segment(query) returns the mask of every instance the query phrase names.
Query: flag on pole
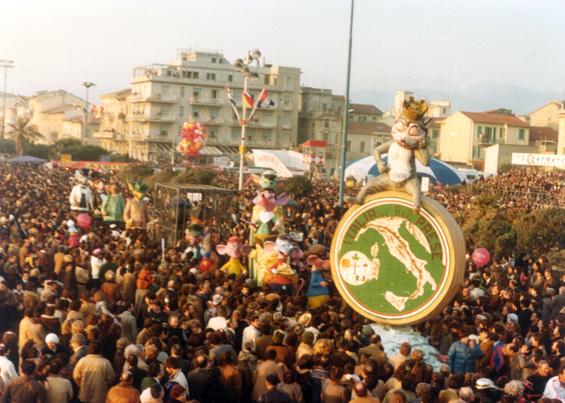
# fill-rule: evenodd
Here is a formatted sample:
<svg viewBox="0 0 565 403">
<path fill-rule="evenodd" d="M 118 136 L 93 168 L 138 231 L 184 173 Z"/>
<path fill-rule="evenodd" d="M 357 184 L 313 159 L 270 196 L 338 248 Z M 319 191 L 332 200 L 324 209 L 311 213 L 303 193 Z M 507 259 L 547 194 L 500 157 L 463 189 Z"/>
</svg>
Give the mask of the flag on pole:
<svg viewBox="0 0 565 403">
<path fill-rule="evenodd" d="M 239 115 L 235 101 L 233 98 L 230 88 L 226 86 L 225 89 L 226 93 L 231 105 L 234 112 L 238 120 L 240 119 L 240 115 Z"/>
<path fill-rule="evenodd" d="M 262 108 L 260 107 L 264 104 L 269 106 L 273 106 L 276 104 L 271 100 L 269 98 L 269 94 L 267 90 L 263 88 L 259 96 L 257 104 L 257 107 Z"/>
<path fill-rule="evenodd" d="M 248 92 L 244 91 L 242 93 L 242 99 L 243 105 L 247 108 L 251 109 L 253 108 L 255 103 L 253 98 Z"/>
</svg>

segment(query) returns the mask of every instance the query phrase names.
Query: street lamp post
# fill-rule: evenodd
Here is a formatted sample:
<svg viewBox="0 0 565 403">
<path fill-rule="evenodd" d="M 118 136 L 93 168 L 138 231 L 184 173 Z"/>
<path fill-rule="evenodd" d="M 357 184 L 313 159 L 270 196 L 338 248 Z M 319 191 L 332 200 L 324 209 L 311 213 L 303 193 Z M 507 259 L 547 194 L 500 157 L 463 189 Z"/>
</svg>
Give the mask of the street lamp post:
<svg viewBox="0 0 565 403">
<path fill-rule="evenodd" d="M 87 130 L 87 126 L 89 122 L 89 116 L 90 112 L 89 107 L 89 91 L 90 87 L 95 86 L 95 83 L 91 82 L 84 82 L 83 81 L 82 86 L 84 86 L 86 90 L 86 110 L 83 117 L 83 129 L 81 137 L 81 141 L 83 144 L 86 142 Z"/>
<path fill-rule="evenodd" d="M 345 169 L 347 146 L 349 115 L 349 104 L 350 82 L 351 59 L 352 47 L 352 33 L 353 27 L 354 5 L 354 0 L 351 0 L 350 22 L 349 31 L 348 56 L 346 87 L 344 106 L 344 120 L 342 141 L 341 148 L 341 161 L 339 181 L 339 207 L 341 212 L 343 211 L 345 178 Z"/>
<path fill-rule="evenodd" d="M 248 52 L 246 56 L 242 59 L 237 59 L 234 63 L 234 67 L 243 74 L 244 78 L 243 87 L 243 94 L 246 94 L 248 89 L 248 82 L 250 77 L 258 77 L 257 73 L 251 72 L 249 66 L 253 61 L 257 61 L 258 64 L 262 54 L 257 48 Z M 246 102 L 242 102 L 242 113 L 239 120 L 241 131 L 239 151 L 239 177 L 238 188 L 240 192 L 243 188 L 244 158 L 245 149 L 246 127 L 248 121 L 247 110 L 247 106 Z"/>
<path fill-rule="evenodd" d="M 7 80 L 7 75 L 8 69 L 13 68 L 14 62 L 11 60 L 0 60 L 0 67 L 4 69 L 3 97 L 2 112 L 2 128 L 0 136 L 0 140 L 4 138 L 5 130 L 6 116 L 5 118 L 6 110 L 6 102 Z"/>
<path fill-rule="evenodd" d="M 247 119 L 247 107 L 245 101 L 242 104 L 242 113 L 240 122 L 241 128 L 241 133 L 239 151 L 239 174 L 238 189 L 240 192 L 243 188 L 244 160 L 246 132 Z M 246 73 L 244 76 L 244 82 L 243 91 L 247 93 L 248 85 L 248 77 L 249 77 Z"/>
</svg>

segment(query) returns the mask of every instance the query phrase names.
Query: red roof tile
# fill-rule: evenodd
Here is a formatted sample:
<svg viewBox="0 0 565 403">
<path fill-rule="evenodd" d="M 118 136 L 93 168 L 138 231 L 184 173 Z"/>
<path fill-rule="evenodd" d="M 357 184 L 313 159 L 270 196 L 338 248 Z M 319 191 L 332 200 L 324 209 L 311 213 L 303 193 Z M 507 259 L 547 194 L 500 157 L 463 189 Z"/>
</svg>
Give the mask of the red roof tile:
<svg viewBox="0 0 565 403">
<path fill-rule="evenodd" d="M 482 112 L 469 112 L 461 111 L 462 115 L 463 114 L 475 122 L 479 123 L 483 123 L 501 125 L 508 124 L 506 125 L 517 127 L 524 127 L 526 128 L 530 126 L 520 119 L 514 116 L 500 114 L 496 113 Z"/>
<path fill-rule="evenodd" d="M 349 133 L 360 134 L 365 134 L 386 133 L 390 133 L 391 127 L 385 123 L 379 122 L 349 122 L 349 126 L 348 131 Z"/>
<path fill-rule="evenodd" d="M 368 104 L 358 104 L 352 103 L 348 106 L 354 111 L 351 113 L 369 114 L 373 115 L 382 116 L 383 112 L 376 107 L 376 106 Z"/>
<path fill-rule="evenodd" d="M 530 129 L 530 134 L 529 138 L 531 142 L 540 140 L 551 141 L 557 142 L 558 132 L 554 129 L 550 127 L 545 127 L 531 126 Z"/>
</svg>

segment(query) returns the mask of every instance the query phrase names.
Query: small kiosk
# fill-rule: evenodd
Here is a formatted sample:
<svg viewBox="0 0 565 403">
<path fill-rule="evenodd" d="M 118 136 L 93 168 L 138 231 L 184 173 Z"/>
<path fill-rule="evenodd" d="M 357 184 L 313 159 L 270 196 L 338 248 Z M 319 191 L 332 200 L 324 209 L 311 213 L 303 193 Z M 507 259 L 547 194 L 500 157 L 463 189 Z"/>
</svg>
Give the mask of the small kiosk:
<svg viewBox="0 0 565 403">
<path fill-rule="evenodd" d="M 167 246 L 175 245 L 179 239 L 182 239 L 186 226 L 190 224 L 190 212 L 194 207 L 203 206 L 202 213 L 204 221 L 213 217 L 218 221 L 227 218 L 232 191 L 227 189 L 209 185 L 189 184 L 171 184 L 157 183 L 155 186 L 153 215 L 154 228 L 151 232 L 153 239 L 158 240 L 164 239 Z"/>
</svg>

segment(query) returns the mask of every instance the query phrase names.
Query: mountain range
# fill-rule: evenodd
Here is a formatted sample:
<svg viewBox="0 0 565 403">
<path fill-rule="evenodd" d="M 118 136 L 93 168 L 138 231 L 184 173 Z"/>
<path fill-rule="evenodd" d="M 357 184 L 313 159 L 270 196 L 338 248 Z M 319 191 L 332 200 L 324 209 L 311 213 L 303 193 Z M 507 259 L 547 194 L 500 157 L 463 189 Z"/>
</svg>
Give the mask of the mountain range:
<svg viewBox="0 0 565 403">
<path fill-rule="evenodd" d="M 412 92 L 416 98 L 424 98 L 428 100 L 450 100 L 452 105 L 451 109 L 452 113 L 460 110 L 478 112 L 504 108 L 512 110 L 514 114 L 519 115 L 528 114 L 552 100 L 559 99 L 565 99 L 565 91 L 553 91 L 545 92 L 512 85 L 482 83 L 447 90 L 427 88 L 404 89 Z M 385 111 L 393 107 L 395 90 L 362 90 L 351 92 L 351 101 L 358 103 L 365 103 L 372 104 Z"/>
</svg>

